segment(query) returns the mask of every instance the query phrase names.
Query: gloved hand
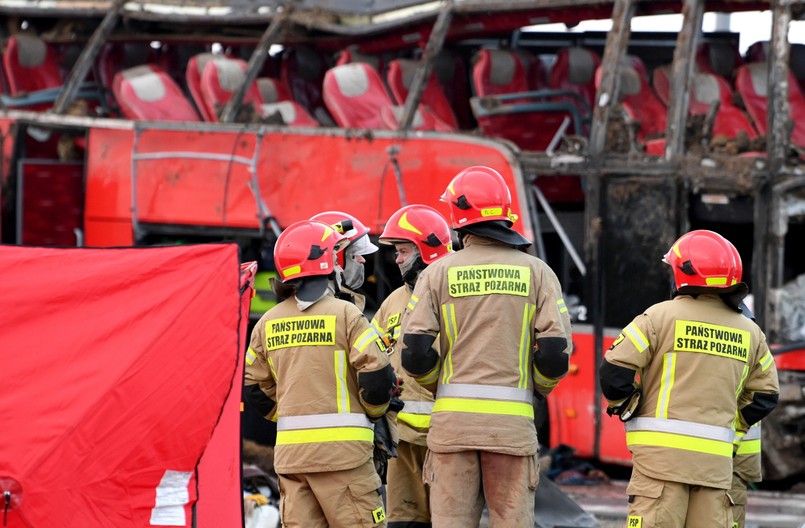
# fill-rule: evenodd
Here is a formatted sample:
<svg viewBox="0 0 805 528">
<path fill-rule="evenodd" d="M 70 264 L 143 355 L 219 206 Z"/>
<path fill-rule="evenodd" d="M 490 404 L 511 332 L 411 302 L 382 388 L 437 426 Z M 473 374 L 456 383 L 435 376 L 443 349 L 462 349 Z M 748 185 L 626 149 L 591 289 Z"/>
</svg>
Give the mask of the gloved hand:
<svg viewBox="0 0 805 528">
<path fill-rule="evenodd" d="M 396 377 L 395 382 L 391 396 L 392 398 L 396 398 L 400 397 L 404 389 L 404 381 L 403 377 L 396 373 L 395 374 Z"/>
<path fill-rule="evenodd" d="M 618 415 L 619 419 L 623 422 L 629 421 L 637 413 L 641 397 L 641 388 L 635 384 L 635 387 L 633 392 L 617 406 L 608 406 L 606 411 L 609 416 Z"/>
</svg>

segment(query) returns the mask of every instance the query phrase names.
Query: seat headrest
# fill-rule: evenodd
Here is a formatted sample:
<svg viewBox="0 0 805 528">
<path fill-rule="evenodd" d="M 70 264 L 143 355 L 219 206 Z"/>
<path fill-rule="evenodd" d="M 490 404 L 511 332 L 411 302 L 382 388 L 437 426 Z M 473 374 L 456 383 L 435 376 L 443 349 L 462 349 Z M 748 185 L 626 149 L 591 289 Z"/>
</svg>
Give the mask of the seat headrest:
<svg viewBox="0 0 805 528">
<path fill-rule="evenodd" d="M 152 102 L 162 100 L 166 94 L 166 89 L 164 84 L 158 73 L 152 70 L 149 66 L 144 65 L 128 69 L 121 72 L 123 76 L 128 82 L 138 99 L 145 102 Z"/>
<path fill-rule="evenodd" d="M 369 66 L 362 63 L 349 63 L 332 69 L 339 91 L 344 95 L 348 97 L 354 97 L 362 95 L 368 91 L 370 82 L 366 70 Z"/>
</svg>

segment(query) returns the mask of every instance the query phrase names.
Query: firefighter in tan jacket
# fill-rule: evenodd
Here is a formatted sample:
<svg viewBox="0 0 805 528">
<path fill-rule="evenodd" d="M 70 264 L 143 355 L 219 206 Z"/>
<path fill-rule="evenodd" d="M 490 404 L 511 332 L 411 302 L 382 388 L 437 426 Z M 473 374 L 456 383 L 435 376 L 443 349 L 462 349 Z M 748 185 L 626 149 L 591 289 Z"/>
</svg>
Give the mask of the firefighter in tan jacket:
<svg viewBox="0 0 805 528">
<path fill-rule="evenodd" d="M 406 388 L 401 396 L 405 406 L 396 416 L 398 436 L 397 457 L 389 460 L 387 486 L 389 528 L 426 528 L 431 526 L 429 495 L 422 478 L 422 469 L 427 451 L 427 435 L 434 398 L 431 393 L 402 372 L 399 350 L 401 343 L 401 323 L 418 276 L 429 265 L 452 251 L 451 231 L 443 217 L 433 208 L 423 205 L 411 205 L 399 209 L 390 217 L 380 238 L 381 243 L 394 245 L 396 252 L 396 262 L 400 269 L 404 284 L 389 295 L 375 314 L 372 324 L 394 346 L 396 353 L 391 354 L 391 362 L 397 372 L 402 374 Z"/>
<path fill-rule="evenodd" d="M 250 402 L 267 418 L 277 421 L 275 464 L 281 492 L 281 519 L 284 527 L 386 526 L 384 509 L 379 491 L 381 484 L 372 460 L 373 422 L 385 413 L 395 385 L 396 377 L 385 353 L 385 344 L 354 304 L 334 298 L 332 288 L 334 256 L 344 239 L 329 226 L 315 221 L 302 221 L 289 226 L 279 237 L 274 250 L 275 263 L 283 283 L 278 289 L 292 294 L 267 312 L 255 325 L 247 353 L 244 391 Z"/>
<path fill-rule="evenodd" d="M 544 262 L 522 251 L 531 243 L 510 227 L 516 218 L 511 212 L 511 195 L 501 175 L 488 167 L 470 167 L 456 175 L 441 198 L 450 204 L 452 226 L 461 238 L 464 248 L 435 262 L 421 273 L 411 298 L 412 311 L 403 323 L 402 367 L 419 383 L 437 393 L 427 440 L 429 449 L 423 470 L 426 483 L 430 486 L 433 527 L 477 527 L 485 501 L 489 512 L 490 527 L 534 527 L 534 499 L 539 476 L 533 406 L 535 394 L 544 398 L 567 372 L 570 340 L 570 321 L 557 277 Z M 431 347 L 439 337 L 439 352 Z"/>
<path fill-rule="evenodd" d="M 633 457 L 632 477 L 627 488 L 629 499 L 627 526 L 646 528 L 701 528 L 732 527 L 731 503 L 728 493 L 732 480 L 735 428 L 746 429 L 766 416 L 776 406 L 779 388 L 775 365 L 761 329 L 750 319 L 741 314 L 740 303 L 748 291 L 740 276 L 728 241 L 713 231 L 698 230 L 682 235 L 663 258 L 672 267 L 676 293 L 672 300 L 656 304 L 634 319 L 622 332 L 606 355 L 599 370 L 602 392 L 609 402 L 609 413 L 619 415 L 625 422 L 627 443 Z"/>
</svg>

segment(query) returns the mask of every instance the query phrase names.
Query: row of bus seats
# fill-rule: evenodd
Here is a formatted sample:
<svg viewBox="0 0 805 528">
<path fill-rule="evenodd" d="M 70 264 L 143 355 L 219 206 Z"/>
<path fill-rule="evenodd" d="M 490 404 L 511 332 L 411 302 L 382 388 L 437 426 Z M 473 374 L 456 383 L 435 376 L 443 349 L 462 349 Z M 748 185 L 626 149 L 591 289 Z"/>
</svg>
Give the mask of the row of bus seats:
<svg viewBox="0 0 805 528">
<path fill-rule="evenodd" d="M 564 125 L 567 133 L 587 135 L 600 71 L 600 57 L 593 51 L 576 46 L 558 50 L 550 68 L 538 57 L 522 49 L 480 49 L 471 59 L 469 76 L 459 55 L 443 52 L 425 85 L 420 105 L 413 117 L 413 129 L 450 131 L 473 127 L 467 109 L 486 136 L 507 138 L 526 150 L 546 150 Z M 396 129 L 419 62 L 404 58 L 385 58 L 345 48 L 331 63 L 309 47 L 286 49 L 273 77 L 260 76 L 248 90 L 244 99 L 259 117 L 280 118 L 283 123 L 298 126 L 336 125 L 341 127 Z M 221 110 L 245 77 L 246 61 L 227 54 L 198 53 L 187 60 L 183 79 L 172 78 L 169 72 L 175 69 L 148 45 L 125 47 L 125 43 L 108 43 L 102 50 L 93 75 L 100 89 L 109 86 L 107 102 L 126 118 L 142 120 L 217 121 Z M 706 114 L 716 101 L 719 105 L 712 132 L 732 137 L 743 130 L 751 139 L 766 130 L 766 68 L 767 42 L 753 44 L 744 58 L 731 44 L 705 42 L 697 48 L 690 115 Z M 670 66 L 655 68 L 651 75 L 638 57 L 627 57 L 620 73 L 621 102 L 627 116 L 638 125 L 636 137 L 650 153 L 662 153 L 670 79 Z M 53 48 L 34 35 L 22 33 L 9 37 L 3 55 L 4 80 L 10 96 L 47 93 L 51 103 L 64 80 Z M 805 45 L 791 45 L 790 101 L 792 116 L 805 115 L 805 98 L 799 85 L 805 86 Z M 793 142 L 805 145 L 805 120 L 794 119 Z M 28 108 L 42 110 L 49 107 L 48 98 L 34 98 Z M 734 91 L 740 95 L 747 114 L 735 102 Z"/>
</svg>

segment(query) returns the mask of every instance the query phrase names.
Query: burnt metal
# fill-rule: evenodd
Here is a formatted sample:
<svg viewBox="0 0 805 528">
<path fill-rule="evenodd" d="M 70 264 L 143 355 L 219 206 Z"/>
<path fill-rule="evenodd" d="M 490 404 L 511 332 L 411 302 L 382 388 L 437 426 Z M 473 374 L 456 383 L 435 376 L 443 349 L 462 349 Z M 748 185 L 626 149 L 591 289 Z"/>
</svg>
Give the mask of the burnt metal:
<svg viewBox="0 0 805 528">
<path fill-rule="evenodd" d="M 398 130 L 409 131 L 420 102 L 437 56 L 443 46 L 452 18 L 454 0 L 445 0 L 433 28 L 416 72 L 413 79 L 398 126 Z"/>
<path fill-rule="evenodd" d="M 291 8 L 283 10 L 280 15 L 273 19 L 262 36 L 256 48 L 253 52 L 248 63 L 243 82 L 237 89 L 221 111 L 220 117 L 220 121 L 226 123 L 231 123 L 237 115 L 241 108 L 246 93 L 256 79 L 258 74 L 262 69 L 268 56 L 268 52 L 271 45 L 277 42 L 277 37 L 284 26 Z M 257 110 L 259 114 L 259 108 Z"/>
<path fill-rule="evenodd" d="M 689 101 L 689 95 L 693 73 L 695 52 L 701 30 L 704 11 L 704 2 L 697 0 L 685 0 L 683 7 L 683 27 L 678 37 L 674 54 L 669 105 L 667 116 L 666 145 L 666 157 L 672 159 L 681 155 L 685 149 L 685 132 Z"/>
<path fill-rule="evenodd" d="M 96 59 L 103 45 L 118 23 L 122 6 L 126 0 L 114 0 L 109 11 L 93 34 L 76 62 L 54 104 L 52 112 L 56 114 L 63 114 L 72 102 Z"/>
</svg>

